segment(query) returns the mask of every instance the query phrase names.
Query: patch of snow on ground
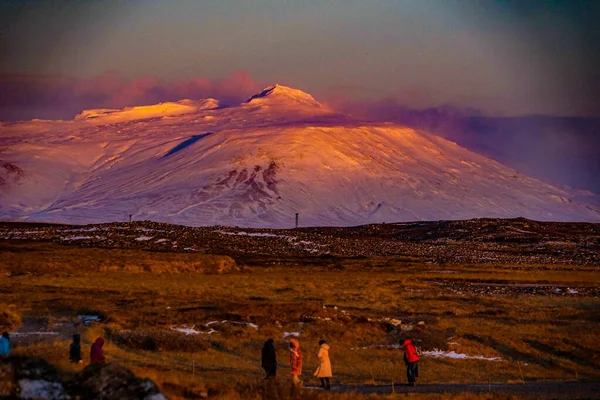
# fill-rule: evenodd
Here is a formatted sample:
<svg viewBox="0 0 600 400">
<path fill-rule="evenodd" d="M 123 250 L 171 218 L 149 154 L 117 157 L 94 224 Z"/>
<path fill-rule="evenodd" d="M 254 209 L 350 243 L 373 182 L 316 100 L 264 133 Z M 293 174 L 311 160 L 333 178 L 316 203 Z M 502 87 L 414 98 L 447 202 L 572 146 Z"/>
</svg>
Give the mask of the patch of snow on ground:
<svg viewBox="0 0 600 400">
<path fill-rule="evenodd" d="M 135 239 L 137 241 L 147 241 L 153 239 L 153 237 L 147 236 L 141 236 Z"/>
<path fill-rule="evenodd" d="M 186 335 L 192 335 L 205 334 L 209 335 L 218 332 L 213 329 L 207 332 L 199 331 L 195 329 L 195 325 L 190 326 L 192 327 L 188 327 L 185 325 L 182 327 L 171 327 L 171 330 L 177 331 L 185 334 Z"/>
<path fill-rule="evenodd" d="M 457 353 L 454 351 L 446 352 L 439 350 L 434 350 L 430 351 L 424 351 L 421 353 L 423 356 L 435 358 L 441 358 L 464 359 L 474 359 L 481 360 L 498 362 L 504 360 L 500 357 L 494 357 L 474 356 L 466 355 L 468 354 Z"/>
<path fill-rule="evenodd" d="M 230 232 L 218 230 L 217 230 L 213 232 L 218 233 L 225 235 L 243 236 L 258 237 L 273 237 L 284 238 L 287 236 L 283 235 L 280 235 L 268 233 L 248 233 L 243 231 L 239 232 Z"/>
<path fill-rule="evenodd" d="M 283 235 L 280 235 L 268 233 L 251 233 L 247 235 L 249 236 L 256 237 L 273 237 L 284 238 L 287 236 Z"/>
<path fill-rule="evenodd" d="M 17 382 L 20 389 L 19 397 L 29 399 L 37 398 L 48 399 L 60 399 L 65 398 L 64 389 L 62 384 L 58 382 L 51 382 L 44 380 L 21 379 Z"/>
<path fill-rule="evenodd" d="M 88 228 L 72 229 L 62 230 L 63 233 L 67 233 L 82 232 L 93 232 L 98 230 L 98 228 L 94 227 L 90 227 L 92 228 Z"/>
<path fill-rule="evenodd" d="M 60 239 L 68 241 L 75 240 L 89 240 L 94 238 L 90 236 L 72 236 L 70 237 L 64 237 Z"/>
<path fill-rule="evenodd" d="M 159 239 L 154 243 L 163 243 L 167 241 L 169 239 Z"/>
<path fill-rule="evenodd" d="M 285 339 L 289 337 L 299 337 L 302 332 L 303 331 L 299 331 L 297 332 L 284 332 L 283 337 L 283 339 Z"/>
</svg>

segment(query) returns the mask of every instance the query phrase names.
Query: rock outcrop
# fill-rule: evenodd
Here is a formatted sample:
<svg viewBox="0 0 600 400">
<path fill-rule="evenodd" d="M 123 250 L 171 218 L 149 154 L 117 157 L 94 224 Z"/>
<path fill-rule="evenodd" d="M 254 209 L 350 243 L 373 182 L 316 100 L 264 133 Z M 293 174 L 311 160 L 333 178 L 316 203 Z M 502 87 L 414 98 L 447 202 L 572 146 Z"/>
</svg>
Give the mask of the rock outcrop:
<svg viewBox="0 0 600 400">
<path fill-rule="evenodd" d="M 14 356 L 6 358 L 0 358 L 0 397 L 12 399 L 91 399 L 106 400 L 110 399 L 133 400 L 143 399 L 148 400 L 166 400 L 166 398 L 151 380 L 137 377 L 128 369 L 116 363 L 98 364 L 91 364 L 78 373 L 73 377 L 64 376 L 52 365 L 43 359 L 35 357 L 26 357 Z"/>
</svg>

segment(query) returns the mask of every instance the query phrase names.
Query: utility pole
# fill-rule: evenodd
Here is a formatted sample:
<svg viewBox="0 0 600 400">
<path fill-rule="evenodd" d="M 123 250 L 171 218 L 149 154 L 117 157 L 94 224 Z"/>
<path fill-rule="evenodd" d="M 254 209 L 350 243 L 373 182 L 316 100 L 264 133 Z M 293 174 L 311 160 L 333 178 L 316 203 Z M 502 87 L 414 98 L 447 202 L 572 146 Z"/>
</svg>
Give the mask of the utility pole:
<svg viewBox="0 0 600 400">
<path fill-rule="evenodd" d="M 299 214 L 300 213 L 295 213 L 295 226 L 296 230 L 298 228 Z"/>
<path fill-rule="evenodd" d="M 132 214 L 129 214 L 129 224 L 131 224 L 132 220 Z"/>
</svg>

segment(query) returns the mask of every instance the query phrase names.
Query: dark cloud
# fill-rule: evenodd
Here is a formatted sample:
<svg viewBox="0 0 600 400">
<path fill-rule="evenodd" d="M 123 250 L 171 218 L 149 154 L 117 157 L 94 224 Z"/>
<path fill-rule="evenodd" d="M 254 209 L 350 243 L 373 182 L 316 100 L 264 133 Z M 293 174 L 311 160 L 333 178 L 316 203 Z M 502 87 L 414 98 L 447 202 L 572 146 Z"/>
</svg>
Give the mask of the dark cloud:
<svg viewBox="0 0 600 400">
<path fill-rule="evenodd" d="M 192 99 L 215 98 L 225 104 L 235 104 L 244 100 L 267 85 L 255 81 L 246 71 L 238 71 L 223 79 L 217 80 L 201 77 L 170 83 L 165 82 L 155 77 L 142 77 L 130 80 L 124 79 L 113 73 L 107 73 L 93 78 L 79 79 L 53 75 L 26 75 L 8 74 L 0 75 L 0 120 L 7 121 L 36 119 L 71 119 L 82 110 L 96 108 L 121 108 L 127 106 L 154 104 L 166 101 L 177 101 L 185 98 Z"/>
<path fill-rule="evenodd" d="M 369 102 L 344 102 L 339 99 L 331 105 L 339 111 L 350 114 L 357 118 L 378 121 L 390 121 L 431 132 L 455 142 L 464 147 L 492 158 L 525 174 L 559 186 L 576 189 L 585 189 L 600 193 L 600 131 L 600 118 L 540 116 L 513 117 L 507 118 L 486 116 L 481 111 L 474 108 L 458 108 L 447 106 L 419 109 L 407 107 L 392 99 Z"/>
</svg>

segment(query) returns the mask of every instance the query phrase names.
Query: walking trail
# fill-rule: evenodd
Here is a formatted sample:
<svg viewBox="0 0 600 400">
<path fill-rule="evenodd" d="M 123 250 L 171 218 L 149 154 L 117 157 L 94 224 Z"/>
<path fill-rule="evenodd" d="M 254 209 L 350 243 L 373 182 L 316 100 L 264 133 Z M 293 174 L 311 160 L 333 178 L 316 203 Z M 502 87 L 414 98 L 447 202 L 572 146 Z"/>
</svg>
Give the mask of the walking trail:
<svg viewBox="0 0 600 400">
<path fill-rule="evenodd" d="M 364 385 L 358 386 L 340 385 L 332 386 L 332 391 L 341 392 L 353 392 L 367 394 L 415 393 L 490 393 L 503 394 L 534 395 L 538 398 L 542 397 L 557 398 L 573 398 L 600 399 L 600 382 L 560 381 L 550 381 L 546 382 L 534 382 L 522 384 L 425 384 L 412 387 L 403 384 L 389 385 Z M 308 386 L 304 389 L 322 390 L 323 389 L 316 387 Z"/>
</svg>

